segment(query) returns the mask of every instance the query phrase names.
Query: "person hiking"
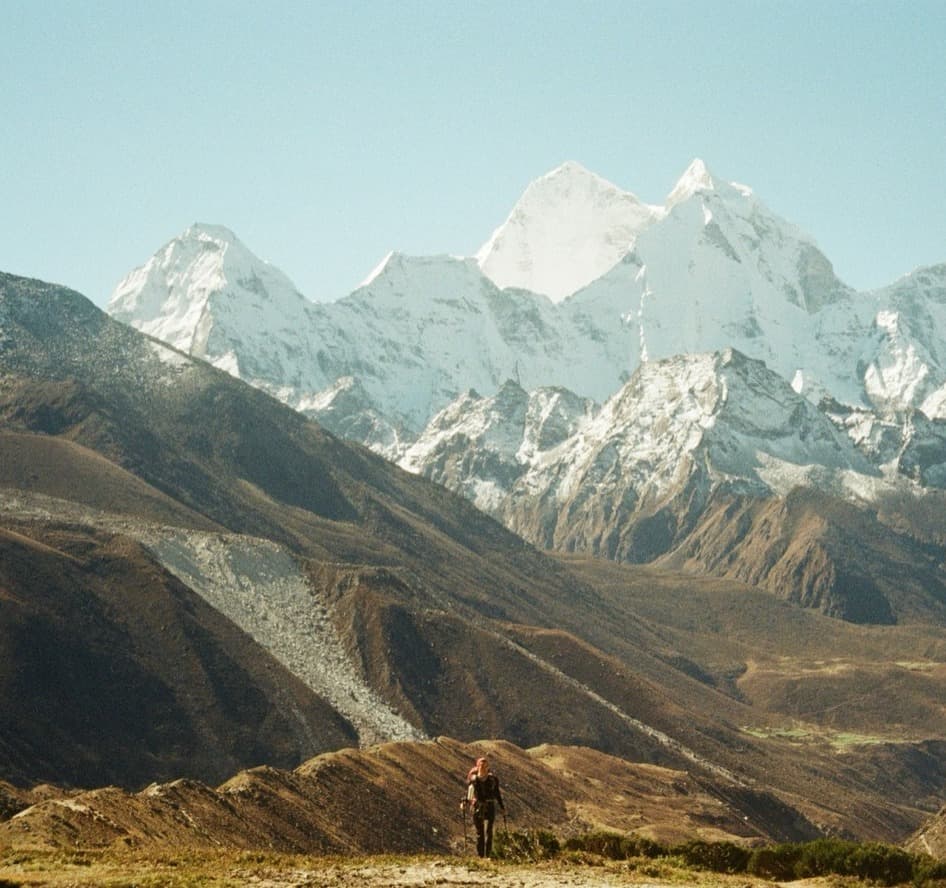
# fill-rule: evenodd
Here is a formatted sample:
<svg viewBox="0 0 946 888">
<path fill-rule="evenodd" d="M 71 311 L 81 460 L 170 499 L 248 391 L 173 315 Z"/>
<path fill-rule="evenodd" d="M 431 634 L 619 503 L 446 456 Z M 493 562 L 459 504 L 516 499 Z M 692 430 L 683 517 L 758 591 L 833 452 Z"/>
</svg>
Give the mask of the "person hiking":
<svg viewBox="0 0 946 888">
<path fill-rule="evenodd" d="M 505 807 L 501 792 L 498 777 L 490 770 L 487 758 L 481 756 L 468 774 L 468 798 L 472 804 L 474 825 L 477 832 L 477 852 L 479 857 L 490 857 L 492 852 L 493 827 L 497 805 L 505 815 Z"/>
</svg>

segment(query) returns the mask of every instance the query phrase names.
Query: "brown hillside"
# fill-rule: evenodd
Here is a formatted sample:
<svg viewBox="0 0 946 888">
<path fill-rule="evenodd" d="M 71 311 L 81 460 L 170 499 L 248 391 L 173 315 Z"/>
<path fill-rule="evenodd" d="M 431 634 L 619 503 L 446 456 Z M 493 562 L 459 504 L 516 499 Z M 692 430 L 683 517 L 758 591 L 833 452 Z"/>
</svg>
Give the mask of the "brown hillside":
<svg viewBox="0 0 946 888">
<path fill-rule="evenodd" d="M 0 487 L 81 502 L 92 508 L 145 520 L 208 531 L 221 530 L 220 526 L 204 518 L 93 451 L 66 439 L 44 434 L 26 434 L 0 431 Z"/>
<path fill-rule="evenodd" d="M 726 577 L 763 588 L 781 598 L 851 622 L 871 624 L 889 624 L 899 622 L 924 622 L 946 625 L 946 575 L 942 572 L 946 548 L 916 538 L 905 525 L 900 531 L 880 522 L 877 515 L 813 490 L 798 489 L 784 499 L 764 500 L 716 496 L 684 541 L 654 564 L 677 570 Z"/>
<path fill-rule="evenodd" d="M 346 749 L 314 758 L 292 772 L 263 767 L 241 772 L 214 790 L 199 782 L 182 780 L 151 786 L 135 794 L 114 788 L 97 789 L 65 798 L 39 802 L 0 826 L 0 847 L 13 849 L 131 847 L 142 848 L 234 848 L 323 853 L 447 852 L 464 850 L 464 818 L 458 805 L 463 795 L 463 778 L 473 758 L 487 752 L 502 783 L 508 818 L 499 825 L 517 829 L 550 829 L 564 836 L 596 829 L 620 830 L 672 842 L 695 837 L 741 841 L 810 837 L 815 831 L 800 818 L 776 824 L 759 823 L 742 808 L 734 807 L 716 785 L 670 769 L 634 764 L 583 748 L 543 747 L 527 751 L 507 743 L 461 744 L 445 737 L 430 742 L 386 744 L 366 750 Z M 473 833 L 467 817 L 466 841 Z"/>
<path fill-rule="evenodd" d="M 135 542 L 70 528 L 37 530 L 33 525 L 8 528 L 0 531 L 0 766 L 7 779 L 19 782 L 45 780 L 83 786 L 116 782 L 131 785 L 190 774 L 223 776 L 246 761 L 265 760 L 290 766 L 306 755 L 353 741 L 353 731 L 330 708 L 236 628 L 164 570 Z"/>
</svg>

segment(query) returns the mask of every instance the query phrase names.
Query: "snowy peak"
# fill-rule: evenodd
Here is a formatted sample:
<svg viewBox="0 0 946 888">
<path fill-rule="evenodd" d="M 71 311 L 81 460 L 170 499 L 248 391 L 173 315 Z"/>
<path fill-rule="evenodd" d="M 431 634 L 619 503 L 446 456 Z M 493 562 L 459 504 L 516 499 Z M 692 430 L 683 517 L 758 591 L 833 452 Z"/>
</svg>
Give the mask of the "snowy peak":
<svg viewBox="0 0 946 888">
<path fill-rule="evenodd" d="M 742 197 L 749 197 L 752 193 L 750 188 L 732 183 L 727 183 L 714 176 L 702 159 L 696 158 L 690 164 L 669 194 L 666 200 L 665 207 L 668 211 L 696 194 L 708 192 L 717 192 Z"/>
<path fill-rule="evenodd" d="M 569 161 L 531 183 L 504 222 L 475 256 L 485 275 L 501 288 L 514 287 L 541 293 L 558 302 L 600 277 L 611 268 L 630 250 L 637 234 L 661 216 L 662 209 L 644 204 L 632 193 L 624 191 L 575 162 Z"/>
<path fill-rule="evenodd" d="M 378 298 L 382 294 L 390 294 L 400 299 L 423 301 L 434 294 L 448 293 L 459 288 L 477 288 L 486 283 L 474 260 L 446 255 L 417 256 L 393 250 L 387 254 L 349 299 L 368 292 Z"/>
<path fill-rule="evenodd" d="M 597 409 L 594 402 L 560 388 L 540 388 L 527 393 L 515 381 L 507 380 L 493 397 L 482 397 L 474 390 L 467 391 L 438 413 L 418 440 L 407 451 L 399 463 L 403 468 L 426 476 L 464 495 L 482 510 L 500 517 L 505 502 L 530 466 L 576 434 Z"/>
<path fill-rule="evenodd" d="M 629 382 L 600 408 L 564 390 L 545 389 L 528 394 L 510 383 L 489 399 L 470 392 L 442 410 L 400 464 L 461 493 L 519 534 L 540 546 L 601 553 L 617 559 L 639 560 L 641 539 L 632 528 L 664 508 L 675 515 L 666 528 L 680 521 L 680 529 L 703 508 L 715 490 L 757 496 L 784 495 L 798 485 L 814 487 L 839 495 L 866 492 L 879 482 L 879 473 L 825 415 L 764 364 L 733 349 L 680 356 L 641 364 Z M 672 544 L 672 534 L 647 555 L 652 558 Z"/>
<path fill-rule="evenodd" d="M 733 348 L 711 353 L 682 355 L 641 365 L 630 382 L 605 405 L 600 418 L 601 434 L 597 436 L 598 448 L 614 447 L 621 456 L 622 474 L 635 481 L 636 496 L 657 503 L 685 487 L 689 473 L 707 473 L 711 484 L 725 484 L 745 491 L 784 494 L 797 484 L 812 484 L 812 473 L 819 473 L 817 484 L 840 485 L 836 472 L 875 473 L 846 436 L 839 434 L 829 419 L 805 398 L 795 393 L 781 376 Z M 582 458 L 580 449 L 572 455 L 572 464 L 580 465 Z"/>
<path fill-rule="evenodd" d="M 236 305 L 238 314 L 250 305 L 277 316 L 292 309 L 302 298 L 293 284 L 281 271 L 254 255 L 229 228 L 197 222 L 166 244 L 144 264 L 125 277 L 114 290 L 107 309 L 112 316 L 191 354 L 204 358 L 208 336 L 224 305 Z"/>
<path fill-rule="evenodd" d="M 666 206 L 669 208 L 687 199 L 698 192 L 715 190 L 716 181 L 705 164 L 701 159 L 695 158 L 672 189 L 666 200 Z"/>
<path fill-rule="evenodd" d="M 677 182 L 666 199 L 666 206 L 671 207 L 701 190 L 714 190 L 714 180 L 705 164 L 700 158 L 693 160 L 687 169 Z"/>
<path fill-rule="evenodd" d="M 389 251 L 377 265 L 372 270 L 360 284 L 356 289 L 360 289 L 368 286 L 380 276 L 395 256 L 395 251 Z"/>
<path fill-rule="evenodd" d="M 194 239 L 216 244 L 232 244 L 239 243 L 239 240 L 232 230 L 222 225 L 196 222 L 182 233 L 182 239 Z"/>
</svg>

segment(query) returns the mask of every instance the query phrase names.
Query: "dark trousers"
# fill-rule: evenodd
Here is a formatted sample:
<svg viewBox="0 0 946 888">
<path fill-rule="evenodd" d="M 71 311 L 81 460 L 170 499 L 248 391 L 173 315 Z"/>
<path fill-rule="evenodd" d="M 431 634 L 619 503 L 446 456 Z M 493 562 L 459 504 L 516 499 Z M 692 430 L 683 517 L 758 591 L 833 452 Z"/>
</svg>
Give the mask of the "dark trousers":
<svg viewBox="0 0 946 888">
<path fill-rule="evenodd" d="M 477 852 L 480 857 L 487 857 L 491 856 L 492 849 L 493 827 L 495 816 L 495 807 L 493 803 L 489 802 L 474 806 L 473 820 L 477 833 Z"/>
</svg>

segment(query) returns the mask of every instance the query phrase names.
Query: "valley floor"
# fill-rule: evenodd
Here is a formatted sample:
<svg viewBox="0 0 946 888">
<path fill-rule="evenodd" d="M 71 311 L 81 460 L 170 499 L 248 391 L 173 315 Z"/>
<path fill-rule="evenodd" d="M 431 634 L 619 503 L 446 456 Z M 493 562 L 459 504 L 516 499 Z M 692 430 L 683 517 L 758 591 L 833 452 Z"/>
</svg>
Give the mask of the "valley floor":
<svg viewBox="0 0 946 888">
<path fill-rule="evenodd" d="M 650 862 L 636 866 L 634 862 L 604 862 L 520 864 L 455 857 L 392 857 L 332 858 L 272 855 L 266 853 L 151 855 L 102 855 L 78 852 L 70 855 L 20 854 L 0 858 L 0 888 L 19 886 L 48 886 L 58 888 L 97 886 L 104 888 L 197 888 L 244 888 L 302 888 L 390 888 L 474 888 L 479 885 L 494 888 L 606 888 L 623 885 L 647 888 L 759 888 L 770 883 L 745 877 L 682 871 Z"/>
</svg>

